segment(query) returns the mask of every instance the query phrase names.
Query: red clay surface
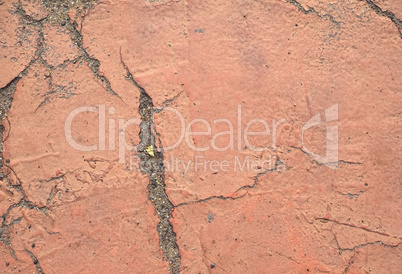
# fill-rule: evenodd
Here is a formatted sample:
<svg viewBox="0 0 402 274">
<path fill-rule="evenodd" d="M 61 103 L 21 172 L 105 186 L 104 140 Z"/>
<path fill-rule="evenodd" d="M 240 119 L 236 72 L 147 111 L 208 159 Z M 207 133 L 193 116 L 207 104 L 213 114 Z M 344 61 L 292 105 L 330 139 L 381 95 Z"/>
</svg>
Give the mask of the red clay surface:
<svg viewBox="0 0 402 274">
<path fill-rule="evenodd" d="M 52 21 L 50 12 L 38 1 L 6 1 L 0 2 L 0 85 L 4 93 L 9 82 L 18 77 L 11 107 L 7 115 L 2 114 L 4 128 L 3 175 L 0 184 L 0 213 L 3 217 L 0 233 L 0 273 L 168 273 L 170 264 L 163 253 L 157 229 L 159 219 L 148 197 L 149 178 L 139 171 L 136 151 L 122 147 L 122 131 L 127 144 L 138 146 L 140 126 L 134 124 L 123 130 L 121 124 L 132 118 L 140 119 L 139 91 L 127 79 L 125 64 L 135 80 L 151 97 L 157 111 L 154 116 L 156 135 L 155 149 L 164 147 L 166 193 L 174 207 L 171 220 L 181 258 L 180 273 L 401 273 L 402 240 L 401 197 L 401 141 L 402 5 L 398 0 L 388 1 L 131 1 L 104 0 L 87 9 L 66 5 L 72 23 L 82 37 L 82 47 L 73 40 L 70 29 L 58 21 Z M 337 127 L 337 160 L 327 162 L 314 159 L 309 151 L 322 155 L 326 154 L 327 138 L 330 126 Z M 84 106 L 97 107 L 75 117 L 71 125 L 71 137 L 81 146 L 98 146 L 91 151 L 81 151 L 72 146 L 66 133 L 66 121 L 73 110 Z M 244 137 L 247 125 L 253 118 L 267 121 L 270 135 Z M 302 127 L 318 113 L 322 122 L 304 133 Z M 325 110 L 334 105 L 338 107 L 336 120 L 326 122 Z M 248 126 L 248 131 L 261 132 L 265 130 L 260 121 Z M 83 51 L 100 63 L 98 72 Z M 22 20 L 21 7 L 34 23 Z M 186 132 L 207 132 L 209 124 L 211 131 L 203 135 L 186 135 Z M 265 148 L 257 152 L 253 147 Z"/>
</svg>

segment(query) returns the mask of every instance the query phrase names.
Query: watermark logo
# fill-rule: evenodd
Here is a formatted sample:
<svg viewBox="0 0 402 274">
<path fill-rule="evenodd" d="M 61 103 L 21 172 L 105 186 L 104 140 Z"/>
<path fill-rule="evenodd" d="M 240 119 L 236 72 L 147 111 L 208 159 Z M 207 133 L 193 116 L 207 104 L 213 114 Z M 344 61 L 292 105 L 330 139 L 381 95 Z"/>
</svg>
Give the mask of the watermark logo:
<svg viewBox="0 0 402 274">
<path fill-rule="evenodd" d="M 267 121 L 262 119 L 252 119 L 248 121 L 243 121 L 242 112 L 242 106 L 238 104 L 236 116 L 231 120 L 222 118 L 209 121 L 199 118 L 191 120 L 187 124 L 181 113 L 175 109 L 166 106 L 163 110 L 171 112 L 178 117 L 177 130 L 177 140 L 163 148 L 164 152 L 175 149 L 185 141 L 188 148 L 196 152 L 195 155 L 210 150 L 219 152 L 232 151 L 244 151 L 245 148 L 250 151 L 263 153 L 270 150 L 275 151 L 277 147 L 277 137 L 278 127 L 287 121 L 283 119 Z M 71 147 L 79 151 L 87 152 L 96 151 L 117 151 L 120 164 L 126 164 L 127 151 L 131 152 L 130 159 L 130 166 L 133 166 L 133 156 L 137 157 L 138 148 L 139 144 L 127 144 L 126 135 L 128 127 L 137 127 L 139 132 L 142 121 L 137 118 L 115 118 L 118 114 L 116 109 L 112 106 L 107 108 L 105 104 L 97 106 L 87 106 L 79 107 L 70 112 L 65 121 L 65 134 L 66 140 Z M 338 158 L 338 125 L 331 125 L 326 127 L 326 142 L 325 155 L 319 155 L 310 150 L 305 143 L 304 136 L 307 130 L 322 124 L 321 114 L 317 113 L 302 126 L 302 150 L 309 155 L 318 163 L 333 169 L 337 168 Z M 247 159 L 251 164 L 242 161 L 236 156 L 231 163 L 226 161 L 221 162 L 213 161 L 209 163 L 202 161 L 196 156 L 195 160 L 187 161 L 177 159 L 166 162 L 164 166 L 169 167 L 173 170 L 181 170 L 187 171 L 191 165 L 197 171 L 208 170 L 212 172 L 217 168 L 221 171 L 226 172 L 230 169 L 236 172 L 242 172 L 246 169 L 256 171 L 268 163 L 260 163 Z M 89 114 L 97 115 L 97 144 L 84 145 L 73 138 L 73 122 Z M 333 122 L 338 120 L 338 103 L 325 110 L 325 123 Z M 154 139 L 146 144 L 152 143 L 152 146 L 145 149 L 160 152 L 162 149 L 154 145 Z M 263 145 L 257 146 L 251 141 L 256 137 L 265 140 Z M 228 130 L 216 132 L 212 129 L 218 124 Z M 193 140 L 199 137 L 208 141 L 197 145 Z M 270 170 L 273 162 L 275 167 L 276 159 L 269 158 Z M 259 126 L 260 131 L 250 131 L 255 125 Z M 217 138 L 223 138 L 218 146 Z M 196 127 L 200 131 L 193 131 Z M 150 133 L 151 138 L 156 135 Z M 155 133 L 154 127 L 150 129 Z M 268 169 L 264 166 L 263 170 Z"/>
<path fill-rule="evenodd" d="M 327 166 L 332 169 L 336 169 L 338 165 L 339 156 L 338 139 L 338 125 L 330 126 L 326 126 L 326 151 L 325 155 L 320 155 L 313 152 L 306 147 L 304 140 L 304 135 L 307 130 L 314 127 L 322 124 L 321 115 L 322 114 L 318 113 L 305 123 L 302 129 L 302 150 L 311 156 L 315 161 L 319 163 Z M 338 120 L 338 103 L 325 109 L 325 122 L 327 123 Z"/>
</svg>

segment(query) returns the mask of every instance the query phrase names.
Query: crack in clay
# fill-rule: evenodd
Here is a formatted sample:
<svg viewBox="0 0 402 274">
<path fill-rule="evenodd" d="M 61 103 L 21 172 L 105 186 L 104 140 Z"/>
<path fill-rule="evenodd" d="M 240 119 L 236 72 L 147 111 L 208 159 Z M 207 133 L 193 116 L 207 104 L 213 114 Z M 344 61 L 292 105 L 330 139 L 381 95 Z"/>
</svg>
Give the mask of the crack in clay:
<svg viewBox="0 0 402 274">
<path fill-rule="evenodd" d="M 337 193 L 343 196 L 347 196 L 351 199 L 360 197 L 364 192 L 365 191 L 359 191 L 359 193 L 344 193 L 340 191 L 334 191 Z"/>
<path fill-rule="evenodd" d="M 22 197 L 18 203 L 15 203 L 9 206 L 5 214 L 1 216 L 2 223 L 0 229 L 0 242 L 4 243 L 9 249 L 11 255 L 15 260 L 19 260 L 18 259 L 13 248 L 11 244 L 11 238 L 9 228 L 18 223 L 23 218 L 19 216 L 16 220 L 12 219 L 8 225 L 7 223 L 7 219 L 11 213 L 12 209 L 19 207 L 26 208 L 30 210 L 34 210 L 42 212 L 44 215 L 48 216 L 47 213 L 48 207 L 46 206 L 40 207 L 35 204 L 28 199 L 26 194 L 22 187 L 21 181 L 20 180 L 13 169 L 10 167 L 5 165 L 4 167 L 14 174 L 19 184 L 17 185 L 13 185 L 7 175 L 3 173 L 0 174 L 2 180 L 6 179 L 8 184 L 8 188 L 13 189 L 22 194 Z"/>
<path fill-rule="evenodd" d="M 7 114 L 11 106 L 18 82 L 28 73 L 28 70 L 33 61 L 32 60 L 26 68 L 21 72 L 12 80 L 4 87 L 0 89 L 0 120 L 1 122 L 5 119 L 7 118 Z M 0 156 L 1 154 L 0 163 L 0 168 L 2 168 L 3 164 L 3 160 L 4 140 L 5 142 L 4 135 L 5 127 L 1 124 L 0 127 Z M 10 122 L 9 124 L 8 133 L 10 129 Z"/>
<path fill-rule="evenodd" d="M 227 271 L 221 266 L 207 256 L 206 257 L 206 253 L 205 249 L 201 246 L 202 247 L 203 255 L 206 258 L 210 261 L 215 264 L 215 266 L 223 270 L 224 272 L 229 273 L 228 271 Z M 205 263 L 204 262 L 205 266 L 207 266 L 207 267 L 209 266 Z"/>
<path fill-rule="evenodd" d="M 31 22 L 39 23 L 47 19 L 48 17 L 48 15 L 42 19 L 36 20 L 31 16 L 27 14 L 26 13 L 22 6 L 21 0 L 19 0 L 16 9 L 16 13 L 21 15 L 21 19 L 25 21 L 26 24 L 31 24 Z"/>
<path fill-rule="evenodd" d="M 291 261 L 292 261 L 300 265 L 301 263 L 294 259 L 290 256 L 285 255 L 277 251 L 271 250 L 271 252 L 272 252 Z"/>
<path fill-rule="evenodd" d="M 339 28 L 340 22 L 336 20 L 335 19 L 332 15 L 328 14 L 322 14 L 318 12 L 312 7 L 307 5 L 308 9 L 305 9 L 298 1 L 294 0 L 286 0 L 286 2 L 291 4 L 298 8 L 299 10 L 300 11 L 305 14 L 313 14 L 319 17 L 320 18 L 327 19 L 338 26 Z"/>
<path fill-rule="evenodd" d="M 180 204 L 175 206 L 170 202 L 165 189 L 163 158 L 163 150 L 161 144 L 158 148 L 155 144 L 155 134 L 159 135 L 153 130 L 153 113 L 161 111 L 177 98 L 182 92 L 169 100 L 165 100 L 164 105 L 160 110 L 154 108 L 152 99 L 134 79 L 128 68 L 122 60 L 123 65 L 126 71 L 126 79 L 132 82 L 140 92 L 140 104 L 139 111 L 142 120 L 140 134 L 141 143 L 138 150 L 141 160 L 141 171 L 149 177 L 149 199 L 153 205 L 160 220 L 158 231 L 161 249 L 169 261 L 171 273 L 179 273 L 181 258 L 170 218 L 172 218 L 172 210 L 176 207 L 205 202 L 215 199 L 228 200 L 236 200 L 244 197 L 247 193 L 237 197 L 213 196 L 200 200 Z M 22 8 L 19 12 L 27 24 L 34 24 L 39 27 L 38 47 L 35 54 L 37 59 L 34 58 L 24 70 L 4 87 L 0 89 L 1 102 L 10 102 L 4 110 L 1 104 L 1 117 L 6 116 L 11 104 L 18 82 L 27 74 L 28 70 L 33 63 L 37 62 L 53 70 L 53 66 L 47 63 L 42 57 L 44 39 L 43 34 L 43 24 L 59 20 L 60 24 L 68 30 L 72 41 L 80 50 L 82 55 L 72 61 L 66 60 L 55 68 L 83 59 L 96 77 L 110 94 L 122 98 L 114 92 L 108 79 L 100 73 L 100 61 L 92 56 L 83 48 L 82 35 L 75 25 L 68 20 L 68 11 L 61 13 L 62 17 L 52 18 L 53 14 L 50 11 L 48 16 L 40 20 L 35 20 L 24 12 Z M 22 217 L 12 220 L 9 224 L 5 224 L 7 218 L 13 208 L 20 207 L 42 211 L 46 216 L 47 206 L 39 207 L 27 199 L 26 195 L 17 176 L 20 185 L 8 185 L 23 194 L 23 198 L 19 202 L 10 206 L 5 215 L 1 216 L 3 220 L 0 230 L 0 240 L 8 246 L 12 255 L 16 259 L 15 253 L 11 246 L 11 238 L 8 231 L 9 227 L 20 222 Z M 338 25 L 340 24 L 332 15 L 319 13 L 309 5 L 307 10 L 295 0 L 286 0 L 305 14 L 313 14 L 321 18 L 325 18 Z M 392 12 L 382 10 L 370 0 L 365 0 L 371 8 L 378 14 L 389 18 L 397 26 L 402 39 L 401 27 L 402 23 Z M 257 188 L 259 177 L 276 170 L 278 166 L 278 161 L 274 168 L 265 170 L 254 177 L 254 184 L 241 187 L 233 193 L 245 189 Z M 335 236 L 340 251 L 354 251 L 365 246 L 379 244 L 385 247 L 390 247 L 394 248 L 400 246 L 387 245 L 380 241 L 359 245 L 352 248 L 344 249 L 340 247 Z M 346 225 L 382 235 L 389 236 L 388 234 L 323 218 L 319 218 L 315 220 L 330 221 L 340 225 Z M 24 249 L 31 258 L 37 269 L 38 273 L 44 273 L 37 258 L 31 251 Z M 318 165 L 343 164 L 361 165 L 363 163 L 352 162 L 341 160 L 337 162 L 321 164 L 314 160 Z M 155 152 L 154 156 L 149 155 L 145 149 L 151 145 Z M 3 152 L 3 127 L 0 132 L 1 155 Z M 48 205 L 53 197 L 55 188 L 52 188 L 46 203 Z M 48 8 L 54 5 L 50 0 L 43 0 L 44 6 Z M 352 255 L 345 270 L 345 274 L 353 262 L 354 254 Z M 279 255 L 292 260 L 292 258 L 275 251 Z M 52 77 L 49 77 L 49 84 L 52 88 Z M 311 155 L 299 148 L 293 146 L 309 156 Z M 164 4 L 181 1 L 170 1 Z M 3 96 L 6 96 L 7 100 L 3 101 Z M 3 166 L 3 161 L 1 157 L 0 162 Z"/>
<path fill-rule="evenodd" d="M 342 163 L 342 164 L 357 165 L 361 165 L 364 163 L 360 162 L 356 162 L 341 160 L 335 162 L 331 162 L 321 163 L 314 159 L 312 154 L 309 153 L 303 150 L 302 148 L 294 146 L 290 146 L 291 148 L 299 150 L 310 157 L 317 165 L 324 166 L 333 165 L 337 165 L 337 166 Z"/>
<path fill-rule="evenodd" d="M 97 1 L 98 0 L 82 1 L 84 2 L 78 1 L 72 2 L 71 4 L 67 3 L 62 3 L 58 1 L 42 0 L 42 4 L 47 10 L 49 14 L 44 22 L 49 23 L 58 23 L 62 27 L 68 30 L 72 43 L 78 48 L 81 53 L 81 57 L 86 63 L 94 75 L 96 79 L 98 79 L 107 92 L 122 99 L 112 88 L 111 84 L 107 77 L 100 73 L 100 61 L 93 56 L 91 57 L 87 51 L 83 46 L 83 38 L 81 33 L 77 28 L 77 22 L 71 23 L 70 18 L 67 12 L 72 8 L 79 8 L 83 7 L 84 10 L 90 10 Z M 83 18 L 85 18 L 87 14 L 83 14 Z"/>
<path fill-rule="evenodd" d="M 160 247 L 169 263 L 169 267 L 172 274 L 180 273 L 180 268 L 181 258 L 179 252 L 179 248 L 176 241 L 176 235 L 173 230 L 173 226 L 170 220 L 172 217 L 172 211 L 174 207 L 166 193 L 165 186 L 165 179 L 163 159 L 163 150 L 161 146 L 159 150 L 155 143 L 155 132 L 153 120 L 154 107 L 152 99 L 146 92 L 134 79 L 123 59 L 120 51 L 121 62 L 126 72 L 126 79 L 132 83 L 140 92 L 139 107 L 139 113 L 141 117 L 140 131 L 139 136 L 141 141 L 137 148 L 138 153 L 141 161 L 141 172 L 148 175 L 149 180 L 148 189 L 149 193 L 148 198 L 151 202 L 160 221 L 157 226 Z M 147 151 L 149 147 L 153 148 L 153 155 L 150 155 Z"/>
<path fill-rule="evenodd" d="M 274 167 L 271 169 L 267 169 L 262 172 L 258 173 L 255 177 L 254 175 L 254 181 L 253 185 L 246 185 L 239 188 L 231 195 L 229 196 L 225 196 L 221 195 L 219 196 L 215 195 L 210 197 L 194 201 L 187 202 L 178 204 L 173 207 L 175 208 L 185 206 L 193 204 L 204 203 L 214 199 L 227 200 L 235 200 L 240 199 L 246 196 L 247 192 L 242 195 L 237 197 L 233 197 L 236 193 L 244 189 L 251 189 L 257 187 L 258 183 L 259 177 L 271 172 L 277 171 L 279 166 L 283 165 L 284 163 L 277 156 L 277 160 Z"/>
<path fill-rule="evenodd" d="M 38 29 L 39 38 L 37 40 L 36 50 L 34 56 L 25 68 L 13 79 L 5 86 L 0 89 L 0 122 L 7 118 L 7 114 L 12 104 L 14 95 L 16 91 L 18 82 L 27 75 L 28 71 L 33 64 L 37 63 L 42 65 L 49 69 L 54 70 L 55 68 L 47 63 L 42 57 L 44 42 L 43 23 L 58 22 L 55 19 L 62 17 L 68 17 L 68 9 L 64 11 L 63 16 L 53 16 L 55 12 L 50 12 L 48 0 L 43 0 L 42 2 L 49 12 L 48 16 L 40 20 L 34 20 L 31 16 L 27 15 L 25 11 L 22 7 L 21 1 L 19 1 L 14 13 L 20 16 L 23 26 L 32 25 Z M 48 216 L 47 212 L 49 204 L 54 196 L 54 188 L 52 188 L 50 193 L 46 202 L 46 206 L 41 207 L 30 201 L 22 187 L 22 183 L 13 169 L 9 166 L 4 164 L 3 156 L 4 150 L 4 133 L 5 129 L 3 125 L 0 126 L 0 169 L 1 167 L 0 180 L 6 179 L 8 184 L 8 189 L 14 189 L 23 196 L 18 202 L 9 206 L 5 214 L 1 216 L 0 238 L 0 242 L 7 246 L 12 257 L 16 260 L 18 260 L 14 249 L 11 244 L 11 238 L 9 228 L 21 221 L 23 217 L 19 217 L 11 220 L 7 225 L 7 219 L 14 208 L 21 207 L 26 209 L 39 211 Z M 96 59 L 91 57 L 82 47 L 82 42 L 78 44 L 80 49 L 84 54 L 84 59 L 96 77 L 106 84 L 106 88 L 109 93 L 118 96 L 111 88 L 110 83 L 105 77 L 99 75 L 99 70 L 100 62 Z M 74 41 L 73 37 L 78 37 L 82 41 L 82 36 L 72 25 L 69 20 L 66 28 L 70 31 L 71 39 Z M 37 269 L 40 274 L 44 273 L 36 256 L 31 251 L 24 249 L 30 256 Z M 4 172 L 12 172 L 17 180 L 18 184 L 12 184 L 9 178 Z M 66 65 L 67 59 L 57 67 Z M 75 2 L 85 7 L 79 0 Z M 59 233 L 46 232 L 52 235 Z M 60 4 L 60 2 L 55 2 L 54 5 Z M 9 122 L 8 133 L 11 127 Z M 49 84 L 51 86 L 51 78 Z"/>
<path fill-rule="evenodd" d="M 353 260 L 356 254 L 355 252 L 350 258 L 348 262 L 348 264 L 345 269 L 343 273 L 346 274 L 349 269 L 349 267 L 353 264 Z"/>
<path fill-rule="evenodd" d="M 352 264 L 353 264 L 353 260 L 355 256 L 357 251 L 356 250 L 367 246 L 380 245 L 384 247 L 395 248 L 399 247 L 399 246 L 401 243 L 394 245 L 385 244 L 381 241 L 370 242 L 368 243 L 358 245 L 351 248 L 342 248 L 339 243 L 337 239 L 336 234 L 334 234 L 334 240 L 337 246 L 339 251 L 339 255 L 346 251 L 350 251 L 353 252 L 353 255 L 349 258 L 347 266 L 345 268 L 343 274 L 347 273 L 347 272 Z"/>
<path fill-rule="evenodd" d="M 367 3 L 367 4 L 376 14 L 389 18 L 394 24 L 397 28 L 399 33 L 400 38 L 402 39 L 402 22 L 399 18 L 398 19 L 394 13 L 388 10 L 384 10 L 377 5 L 371 0 L 359 0 L 359 1 Z M 306 5 L 309 9 L 305 9 L 298 1 L 294 0 L 286 0 L 286 2 L 291 4 L 298 8 L 299 10 L 305 14 L 314 14 L 319 17 L 322 18 L 326 18 L 338 26 L 339 29 L 340 22 L 336 20 L 335 19 L 332 15 L 328 14 L 322 14 L 316 11 L 313 7 Z"/>
<path fill-rule="evenodd" d="M 395 25 L 398 29 L 399 35 L 402 40 L 402 21 L 396 17 L 394 13 L 388 10 L 383 10 L 371 0 L 358 0 L 361 1 L 365 1 L 371 9 L 375 11 L 378 15 L 386 17 L 390 19 Z"/>
<path fill-rule="evenodd" d="M 219 196 L 215 195 L 210 197 L 194 201 L 187 202 L 178 204 L 173 207 L 176 208 L 193 204 L 204 203 L 214 199 L 227 200 L 235 200 L 240 199 L 246 196 L 247 192 L 242 195 L 237 197 L 233 197 L 236 193 L 244 189 L 249 189 L 257 187 L 258 183 L 259 177 L 264 175 L 270 172 L 273 172 L 277 170 L 280 165 L 284 164 L 277 156 L 277 160 L 273 169 L 267 169 L 262 172 L 258 173 L 255 177 L 254 175 L 254 181 L 253 185 L 249 185 L 243 186 L 237 189 L 233 194 L 229 196 L 225 196 L 221 195 Z"/>
<path fill-rule="evenodd" d="M 122 99 L 112 88 L 109 80 L 99 72 L 100 62 L 97 58 L 91 57 L 87 51 L 83 48 L 82 37 L 81 33 L 76 28 L 73 23 L 70 22 L 70 18 L 68 14 L 68 10 L 64 10 L 60 9 L 56 11 L 50 6 L 47 1 L 42 1 L 42 3 L 47 9 L 50 15 L 40 20 L 34 20 L 31 16 L 27 15 L 20 2 L 16 8 L 15 13 L 19 15 L 24 25 L 31 25 L 37 28 L 37 30 L 39 37 L 37 41 L 37 47 L 34 58 L 31 60 L 30 65 L 37 63 L 42 65 L 49 70 L 49 75 L 47 77 L 50 91 L 43 95 L 45 97 L 35 110 L 36 111 L 50 101 L 50 95 L 57 94 L 57 93 L 64 94 L 64 86 L 56 85 L 54 89 L 53 85 L 51 73 L 57 69 L 66 67 L 70 63 L 74 64 L 81 60 L 85 61 L 95 77 L 100 81 L 107 92 Z M 57 66 L 50 65 L 43 57 L 45 41 L 43 30 L 44 24 L 58 24 L 68 30 L 72 43 L 80 50 L 81 55 L 72 60 L 67 59 Z M 70 93 L 69 96 L 75 95 L 74 93 Z M 57 98 L 64 98 L 63 95 Z M 56 12 L 60 12 L 55 17 Z"/>
<path fill-rule="evenodd" d="M 225 200 L 236 200 L 244 197 L 247 193 L 244 194 L 238 197 L 224 196 L 223 195 L 217 196 L 212 196 L 204 199 L 182 203 L 179 204 L 174 206 L 174 208 L 176 208 L 184 206 L 193 204 L 204 203 L 210 200 L 216 199 Z"/>
<path fill-rule="evenodd" d="M 274 167 L 275 168 L 269 169 L 267 169 L 262 172 L 258 173 L 255 177 L 254 175 L 254 181 L 253 185 L 249 185 L 243 186 L 237 189 L 233 194 L 229 196 L 225 196 L 221 195 L 219 196 L 215 195 L 210 197 L 194 201 L 187 202 L 178 204 L 173 207 L 176 208 L 193 204 L 204 203 L 214 199 L 227 200 L 235 200 L 240 199 L 246 196 L 247 192 L 242 195 L 237 197 L 233 197 L 235 194 L 241 190 L 245 189 L 249 189 L 257 187 L 258 183 L 259 177 L 264 175 L 268 173 L 268 172 L 272 172 L 276 171 L 281 164 L 284 164 L 278 157 Z"/>
<path fill-rule="evenodd" d="M 167 106 L 168 108 L 170 104 L 174 103 L 174 102 L 183 92 L 184 91 L 180 91 L 178 94 L 173 97 L 169 99 L 164 100 L 162 103 L 162 108 L 154 108 L 154 113 L 159 113 L 163 111 Z"/>
<path fill-rule="evenodd" d="M 400 239 L 402 238 L 398 236 L 393 236 L 385 232 L 378 231 L 370 229 L 369 227 L 359 226 L 347 223 L 340 222 L 336 220 L 331 219 L 324 217 L 315 217 L 315 220 L 318 220 L 325 223 L 327 222 L 331 222 L 338 225 L 342 225 L 354 228 L 363 230 L 369 232 L 377 234 L 384 236 Z"/>
<path fill-rule="evenodd" d="M 381 241 L 370 242 L 368 243 L 358 245 L 351 248 L 343 248 L 340 246 L 335 233 L 334 235 L 334 239 L 336 243 L 339 250 L 339 254 L 342 254 L 342 252 L 349 251 L 356 251 L 356 249 L 362 248 L 366 246 L 378 245 L 378 244 L 384 247 L 397 248 L 401 243 L 394 245 L 385 244 Z"/>
<path fill-rule="evenodd" d="M 249 185 L 243 186 L 236 190 L 234 193 L 235 194 L 239 191 L 245 189 L 251 189 L 257 187 L 259 178 L 260 177 L 270 172 L 272 172 L 277 171 L 279 166 L 283 164 L 285 164 L 278 158 L 280 157 L 277 157 L 277 161 L 275 162 L 275 166 L 271 169 L 267 169 L 262 172 L 258 173 L 255 177 L 254 175 L 254 181 L 253 185 Z"/>
<path fill-rule="evenodd" d="M 44 274 L 44 272 L 40 265 L 40 264 L 36 256 L 30 251 L 26 249 L 25 248 L 25 253 L 26 251 L 31 258 L 34 264 L 35 265 L 38 272 L 38 274 Z"/>
</svg>

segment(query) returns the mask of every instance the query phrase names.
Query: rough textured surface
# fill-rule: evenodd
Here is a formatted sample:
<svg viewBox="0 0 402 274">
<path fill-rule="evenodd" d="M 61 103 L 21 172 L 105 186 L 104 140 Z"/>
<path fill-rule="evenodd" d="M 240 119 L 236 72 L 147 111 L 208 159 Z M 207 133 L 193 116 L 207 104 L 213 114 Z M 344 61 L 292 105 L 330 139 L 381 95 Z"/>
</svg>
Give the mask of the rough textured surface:
<svg viewBox="0 0 402 274">
<path fill-rule="evenodd" d="M 0 116 L 2 120 L 0 131 L 1 168 L 0 181 L 0 273 L 56 273 L 60 272 L 157 273 L 400 273 L 402 252 L 401 189 L 401 94 L 402 7 L 398 0 L 322 1 L 309 0 L 191 1 L 99 1 L 0 0 Z M 329 135 L 336 126 L 336 160 L 321 161 L 314 156 L 333 152 Z M 269 135 L 244 137 L 244 131 L 264 132 L 263 119 L 269 126 Z M 321 120 L 307 130 L 308 121 L 317 114 Z M 189 132 L 206 132 L 202 135 L 185 135 Z"/>
</svg>

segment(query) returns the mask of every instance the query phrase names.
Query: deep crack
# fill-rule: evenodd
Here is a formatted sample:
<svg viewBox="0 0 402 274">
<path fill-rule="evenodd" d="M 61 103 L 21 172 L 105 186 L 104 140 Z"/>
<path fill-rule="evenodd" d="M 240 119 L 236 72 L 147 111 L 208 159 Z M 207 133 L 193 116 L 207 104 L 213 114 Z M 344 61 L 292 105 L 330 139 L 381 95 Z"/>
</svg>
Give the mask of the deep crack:
<svg viewBox="0 0 402 274">
<path fill-rule="evenodd" d="M 78 25 L 75 21 L 72 23 L 68 14 L 69 10 L 75 8 L 80 13 L 84 12 L 83 19 L 86 15 L 85 13 L 93 7 L 98 0 L 60 1 L 42 0 L 42 3 L 49 13 L 46 22 L 56 23 L 68 30 L 73 44 L 77 46 L 81 54 L 82 59 L 85 61 L 97 80 L 99 80 L 107 92 L 122 99 L 116 92 L 112 89 L 111 84 L 107 77 L 103 76 L 100 72 L 100 61 L 94 57 L 89 55 L 87 51 L 83 46 L 83 39 L 82 35 L 78 29 Z M 78 10 L 80 8 L 84 10 Z"/>
<path fill-rule="evenodd" d="M 317 165 L 321 166 L 336 165 L 336 169 L 338 166 L 338 165 L 342 163 L 342 164 L 355 165 L 361 165 L 364 163 L 360 162 L 355 162 L 343 160 L 339 160 L 335 162 L 328 162 L 322 163 L 316 160 L 311 153 L 305 151 L 303 148 L 291 145 L 290 147 L 294 149 L 296 149 L 309 156 L 313 162 L 314 161 Z"/>
<path fill-rule="evenodd" d="M 335 19 L 332 15 L 328 14 L 322 14 L 316 11 L 313 7 L 307 5 L 308 9 L 305 9 L 298 1 L 294 0 L 286 0 L 286 2 L 291 4 L 298 8 L 299 10 L 305 14 L 313 14 L 321 18 L 327 19 L 338 26 L 340 25 L 340 22 L 336 20 Z"/>
<path fill-rule="evenodd" d="M 40 265 L 39 261 L 35 255 L 30 251 L 26 249 L 25 250 L 31 258 L 33 262 L 37 269 L 38 273 L 39 274 L 44 274 L 44 272 Z"/>
<path fill-rule="evenodd" d="M 223 196 L 224 195 L 217 196 L 213 196 L 203 199 L 195 201 L 185 202 L 187 203 L 181 203 L 173 207 L 175 207 L 175 208 L 192 204 L 203 203 L 207 202 L 208 201 L 216 199 L 225 200 L 236 200 L 245 197 L 246 193 L 242 195 L 237 197 Z"/>
<path fill-rule="evenodd" d="M 396 17 L 394 13 L 390 11 L 386 10 L 384 11 L 371 0 L 358 0 L 360 1 L 364 1 L 368 4 L 371 9 L 375 11 L 378 15 L 386 17 L 390 19 L 395 25 L 398 29 L 399 35 L 402 40 L 402 21 Z"/>
<path fill-rule="evenodd" d="M 8 111 L 11 107 L 14 95 L 18 82 L 27 74 L 30 67 L 35 61 L 33 58 L 28 65 L 13 79 L 5 86 L 2 88 L 0 88 L 0 122 L 6 119 Z M 4 138 L 5 128 L 1 123 L 0 126 L 0 170 L 3 166 L 3 151 L 4 141 L 8 137 Z M 9 125 L 8 130 L 9 133 L 10 127 Z"/>
<path fill-rule="evenodd" d="M 143 174 L 147 174 L 149 179 L 148 189 L 149 193 L 148 197 L 151 202 L 160 221 L 157 226 L 157 230 L 159 235 L 160 246 L 166 258 L 169 262 L 170 271 L 174 274 L 180 273 L 180 269 L 181 258 L 179 252 L 179 248 L 176 242 L 176 236 L 169 218 L 172 218 L 172 211 L 174 207 L 166 193 L 165 188 L 165 179 L 163 159 L 163 149 L 156 146 L 155 141 L 155 133 L 153 120 L 154 108 L 152 98 L 146 92 L 134 79 L 131 73 L 121 57 L 121 61 L 126 71 L 126 79 L 132 83 L 140 92 L 139 107 L 139 113 L 141 117 L 140 132 L 139 136 L 141 141 L 137 148 L 141 162 L 141 170 Z M 146 150 L 151 147 L 153 150 L 153 155 L 149 154 Z"/>
</svg>

